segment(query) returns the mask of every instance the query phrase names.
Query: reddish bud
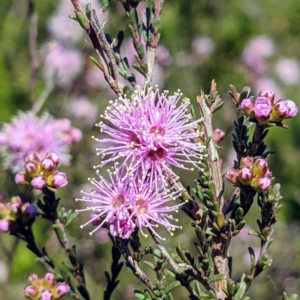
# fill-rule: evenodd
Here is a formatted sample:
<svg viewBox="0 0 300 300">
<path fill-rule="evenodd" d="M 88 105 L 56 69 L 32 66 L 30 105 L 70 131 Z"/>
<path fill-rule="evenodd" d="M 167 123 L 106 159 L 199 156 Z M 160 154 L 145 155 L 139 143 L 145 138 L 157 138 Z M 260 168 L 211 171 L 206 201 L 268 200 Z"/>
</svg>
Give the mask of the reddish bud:
<svg viewBox="0 0 300 300">
<path fill-rule="evenodd" d="M 250 184 L 253 177 L 253 176 L 252 172 L 250 168 L 242 168 L 239 172 L 239 178 L 240 182 L 246 185 L 249 185 Z"/>
<path fill-rule="evenodd" d="M 68 184 L 68 180 L 66 174 L 62 172 L 54 172 L 54 173 L 49 176 L 48 176 L 47 180 L 47 184 L 50 186 L 57 188 L 60 188 L 66 186 Z"/>
<path fill-rule="evenodd" d="M 25 160 L 26 163 L 32 162 L 36 164 L 39 164 L 40 163 L 40 159 L 37 153 L 31 153 Z"/>
<path fill-rule="evenodd" d="M 264 97 L 268 99 L 273 103 L 275 98 L 275 93 L 273 91 L 269 90 L 263 90 L 261 91 L 260 91 L 259 95 L 260 97 Z"/>
<path fill-rule="evenodd" d="M 252 171 L 256 176 L 261 177 L 265 176 L 267 171 L 268 171 L 268 162 L 264 159 L 261 158 L 256 160 L 252 168 Z"/>
<path fill-rule="evenodd" d="M 47 183 L 46 178 L 43 176 L 37 176 L 32 179 L 31 184 L 35 189 L 44 189 L 42 188 L 46 187 Z"/>
<path fill-rule="evenodd" d="M 33 162 L 29 162 L 25 164 L 25 170 L 28 175 L 32 177 L 36 176 L 37 174 L 38 176 L 39 170 L 39 163 L 37 164 Z"/>
<path fill-rule="evenodd" d="M 29 299 L 40 299 L 40 292 L 38 288 L 33 286 L 27 286 L 24 290 L 24 296 Z"/>
<path fill-rule="evenodd" d="M 253 99 L 245 99 L 241 102 L 240 107 L 245 113 L 248 117 L 253 117 L 254 115 L 254 109 L 255 103 Z"/>
<path fill-rule="evenodd" d="M 64 283 L 59 283 L 56 288 L 56 292 L 59 297 L 55 297 L 55 299 L 58 299 L 62 297 L 67 294 L 70 290 L 70 286 L 67 283 L 63 282 Z"/>
<path fill-rule="evenodd" d="M 54 164 L 56 168 L 59 163 L 60 158 L 59 157 L 57 154 L 53 153 L 50 153 L 45 156 L 47 157 L 45 158 L 50 159 Z"/>
<path fill-rule="evenodd" d="M 226 175 L 226 179 L 230 182 L 234 184 L 237 184 L 239 181 L 238 176 L 239 178 L 239 170 L 232 168 L 231 168 L 227 171 Z"/>
<path fill-rule="evenodd" d="M 252 168 L 252 167 L 254 163 L 254 161 L 253 157 L 247 156 L 249 157 L 245 157 L 241 158 L 240 164 L 240 168 Z"/>
<path fill-rule="evenodd" d="M 216 144 L 219 144 L 224 140 L 225 136 L 225 132 L 218 128 L 216 128 L 213 133 L 213 137 Z"/>
<path fill-rule="evenodd" d="M 41 295 L 40 300 L 53 300 L 55 299 L 53 295 L 49 290 L 44 290 L 46 291 L 43 291 Z"/>
<path fill-rule="evenodd" d="M 41 166 L 44 171 L 49 174 L 53 172 L 55 170 L 56 166 L 55 164 L 51 159 L 47 158 L 45 159 L 43 159 L 42 163 L 41 161 Z"/>
<path fill-rule="evenodd" d="M 16 174 L 14 179 L 16 184 L 21 185 L 29 184 L 28 183 L 28 181 L 26 179 L 25 172 L 20 172 Z"/>
<path fill-rule="evenodd" d="M 260 192 L 268 190 L 272 183 L 270 178 L 268 177 L 261 177 L 259 178 L 257 177 L 252 180 L 251 185 L 255 191 Z"/>
<path fill-rule="evenodd" d="M 45 274 L 43 279 L 42 282 L 43 287 L 48 288 L 46 289 L 50 289 L 54 287 L 56 282 L 56 280 L 54 274 L 53 274 L 49 272 Z"/>
</svg>

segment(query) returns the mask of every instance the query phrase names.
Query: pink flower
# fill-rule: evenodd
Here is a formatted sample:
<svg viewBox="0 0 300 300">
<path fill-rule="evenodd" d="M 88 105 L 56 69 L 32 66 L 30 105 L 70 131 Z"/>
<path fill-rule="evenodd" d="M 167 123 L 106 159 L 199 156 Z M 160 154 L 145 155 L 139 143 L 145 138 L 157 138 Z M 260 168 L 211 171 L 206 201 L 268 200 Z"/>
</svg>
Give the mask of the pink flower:
<svg viewBox="0 0 300 300">
<path fill-rule="evenodd" d="M 12 223 L 9 221 L 5 219 L 3 219 L 1 220 L 0 218 L 0 231 L 5 233 L 10 231 Z"/>
<path fill-rule="evenodd" d="M 53 294 L 48 290 L 44 290 L 41 295 L 40 300 L 54 300 Z"/>
<path fill-rule="evenodd" d="M 193 40 L 192 44 L 192 48 L 193 50 L 197 55 L 206 57 L 210 55 L 214 50 L 215 46 L 214 47 L 214 42 L 208 37 L 204 36 L 200 36 Z"/>
<path fill-rule="evenodd" d="M 1 132 L 5 137 L 0 145 L 0 152 L 5 159 L 4 166 L 17 172 L 18 171 L 23 170 L 25 159 L 32 153 L 37 153 L 38 156 L 44 158 L 47 153 L 56 153 L 60 158 L 60 163 L 63 165 L 67 165 L 70 160 L 69 150 L 72 143 L 75 142 L 73 137 L 71 137 L 70 132 L 75 127 L 72 127 L 69 120 L 68 127 L 66 128 L 62 126 L 62 119 L 54 119 L 48 114 L 44 114 L 40 117 L 37 116 L 30 112 L 20 112 L 12 119 L 12 123 L 4 124 Z M 33 159 L 27 162 L 39 163 Z"/>
<path fill-rule="evenodd" d="M 264 97 L 258 97 L 255 102 L 254 110 L 254 115 L 258 120 L 263 122 L 264 123 L 268 122 L 272 109 L 272 105 L 270 100 Z"/>
<path fill-rule="evenodd" d="M 240 163 L 240 168 L 252 168 L 253 164 L 254 164 L 254 160 L 253 157 L 248 156 L 246 157 L 242 157 Z"/>
<path fill-rule="evenodd" d="M 253 174 L 250 168 L 246 167 L 248 168 L 242 168 L 239 172 L 239 179 L 243 184 L 247 184 L 252 180 L 253 176 Z"/>
<path fill-rule="evenodd" d="M 285 102 L 288 108 L 288 112 L 285 117 L 287 120 L 287 118 L 291 118 L 297 115 L 298 111 L 298 107 L 296 106 L 295 102 L 294 102 L 291 100 L 285 100 Z"/>
<path fill-rule="evenodd" d="M 252 170 L 253 174 L 259 177 L 263 177 L 269 170 L 268 166 L 268 162 L 264 159 L 261 158 L 256 160 L 252 168 Z"/>
<path fill-rule="evenodd" d="M 29 299 L 37 299 L 41 298 L 38 296 L 40 296 L 40 292 L 38 288 L 33 286 L 27 286 L 24 290 L 23 292 L 25 297 Z"/>
<path fill-rule="evenodd" d="M 47 180 L 45 176 L 43 176 L 39 175 L 39 176 L 34 177 L 31 182 L 31 185 L 36 189 L 40 189 L 40 190 L 47 186 Z"/>
<path fill-rule="evenodd" d="M 70 290 L 70 287 L 67 283 L 63 282 L 61 283 L 59 283 L 56 287 L 56 291 L 59 296 L 62 297 L 67 294 Z"/>
<path fill-rule="evenodd" d="M 68 183 L 67 175 L 65 173 L 56 171 L 57 172 L 55 172 L 48 176 L 47 181 L 47 183 L 48 185 L 56 188 L 60 188 L 66 186 Z"/>
<path fill-rule="evenodd" d="M 299 83 L 300 77 L 300 70 L 298 61 L 294 59 L 290 58 L 282 58 L 276 63 L 275 68 L 275 70 L 277 74 L 277 75 L 282 82 L 287 85 L 295 85 Z"/>
<path fill-rule="evenodd" d="M 275 98 L 275 94 L 274 91 L 270 90 L 263 90 L 259 92 L 259 96 L 262 97 L 264 97 L 270 100 L 273 105 L 273 103 Z"/>
<path fill-rule="evenodd" d="M 244 254 L 243 259 L 243 263 L 248 266 L 250 266 L 251 262 L 250 258 L 250 254 L 248 252 Z M 260 254 L 260 248 L 256 247 L 253 247 L 255 259 L 255 263 L 256 262 Z"/>
<path fill-rule="evenodd" d="M 177 93 L 169 97 L 166 93 L 160 94 L 158 90 L 150 90 L 146 93 L 143 91 L 138 91 L 129 99 L 122 97 L 115 101 L 107 109 L 102 117 L 110 122 L 114 126 L 110 126 L 100 121 L 99 125 L 101 132 L 108 134 L 109 138 L 100 139 L 94 138 L 102 147 L 97 149 L 98 154 L 102 159 L 101 163 L 96 167 L 101 167 L 109 162 L 122 160 L 121 166 L 127 164 L 129 169 L 134 172 L 140 168 L 143 175 L 149 173 L 150 179 L 164 181 L 164 174 L 166 173 L 175 175 L 169 166 L 174 166 L 183 169 L 189 170 L 194 169 L 185 165 L 191 165 L 198 169 L 199 167 L 198 163 L 202 158 L 202 153 L 204 146 L 197 141 L 198 137 L 202 134 L 197 129 L 197 125 L 200 120 L 191 121 L 191 117 L 187 112 L 188 102 L 178 105 L 181 95 Z"/>
</svg>

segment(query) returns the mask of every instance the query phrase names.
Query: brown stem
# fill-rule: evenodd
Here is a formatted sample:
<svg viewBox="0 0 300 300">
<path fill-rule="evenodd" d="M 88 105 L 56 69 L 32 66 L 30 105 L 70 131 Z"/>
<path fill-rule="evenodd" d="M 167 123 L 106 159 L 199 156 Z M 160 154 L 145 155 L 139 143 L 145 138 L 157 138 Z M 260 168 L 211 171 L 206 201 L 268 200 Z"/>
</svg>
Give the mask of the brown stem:
<svg viewBox="0 0 300 300">
<path fill-rule="evenodd" d="M 213 138 L 212 113 L 210 109 L 206 103 L 203 91 L 200 96 L 197 97 L 197 102 L 200 113 L 203 118 L 203 131 L 205 140 L 210 139 L 210 140 L 207 146 L 208 152 L 208 161 L 211 168 L 211 179 L 215 185 L 216 189 L 216 195 L 218 195 L 219 205 L 219 211 L 223 213 L 224 203 L 224 198 L 222 194 L 223 186 L 223 181 L 219 158 L 216 146 L 215 146 Z M 213 238 L 212 247 L 212 256 L 214 263 L 215 268 L 214 273 L 217 274 L 226 274 L 226 280 L 217 281 L 215 285 L 217 297 L 220 299 L 225 299 L 226 295 L 222 290 L 227 288 L 227 281 L 229 277 L 229 272 L 227 255 L 228 241 L 218 236 Z"/>
</svg>

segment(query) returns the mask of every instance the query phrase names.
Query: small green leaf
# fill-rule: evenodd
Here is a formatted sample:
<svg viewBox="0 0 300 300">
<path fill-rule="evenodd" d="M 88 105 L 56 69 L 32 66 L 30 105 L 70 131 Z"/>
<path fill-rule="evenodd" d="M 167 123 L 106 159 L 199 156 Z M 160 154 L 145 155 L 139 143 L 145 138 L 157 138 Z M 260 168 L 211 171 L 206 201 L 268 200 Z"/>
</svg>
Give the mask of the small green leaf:
<svg viewBox="0 0 300 300">
<path fill-rule="evenodd" d="M 138 290 L 134 290 L 134 293 L 136 297 L 140 300 L 145 300 L 146 299 L 143 292 L 142 292 Z"/>
<path fill-rule="evenodd" d="M 242 298 L 246 290 L 246 284 L 245 282 L 241 282 L 240 285 L 240 286 L 233 299 L 236 300 L 242 300 Z"/>
<path fill-rule="evenodd" d="M 224 280 L 226 279 L 226 275 L 224 274 L 216 274 L 218 275 L 213 275 L 213 276 L 209 278 L 207 282 L 210 284 L 218 281 Z"/>
<path fill-rule="evenodd" d="M 165 293 L 169 293 L 170 292 L 175 288 L 181 285 L 180 281 L 174 281 L 172 282 L 166 286 L 165 291 Z"/>
</svg>

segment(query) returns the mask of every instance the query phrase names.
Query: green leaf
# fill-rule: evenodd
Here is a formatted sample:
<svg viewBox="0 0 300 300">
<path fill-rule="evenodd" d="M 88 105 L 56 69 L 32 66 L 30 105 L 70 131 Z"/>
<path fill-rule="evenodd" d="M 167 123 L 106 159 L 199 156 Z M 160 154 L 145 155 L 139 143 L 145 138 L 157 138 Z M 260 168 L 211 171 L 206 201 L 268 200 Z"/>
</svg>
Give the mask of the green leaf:
<svg viewBox="0 0 300 300">
<path fill-rule="evenodd" d="M 226 275 L 224 274 L 216 274 L 218 275 L 213 275 L 213 276 L 209 278 L 207 282 L 210 284 L 218 281 L 224 280 L 226 279 Z"/>
<path fill-rule="evenodd" d="M 169 293 L 170 292 L 175 288 L 181 285 L 180 282 L 181 281 L 174 281 L 172 282 L 166 286 L 165 291 L 165 293 Z"/>
<path fill-rule="evenodd" d="M 233 299 L 236 300 L 242 300 L 242 298 L 246 290 L 246 283 L 244 282 L 242 282 L 241 281 L 240 286 L 236 294 L 235 294 Z"/>
<path fill-rule="evenodd" d="M 143 292 L 142 292 L 138 290 L 134 290 L 134 293 L 137 298 L 141 300 L 145 300 L 146 299 Z"/>
<path fill-rule="evenodd" d="M 144 261 L 144 263 L 148 265 L 148 266 L 154 270 L 155 268 L 155 267 L 153 263 L 148 261 Z"/>
</svg>

